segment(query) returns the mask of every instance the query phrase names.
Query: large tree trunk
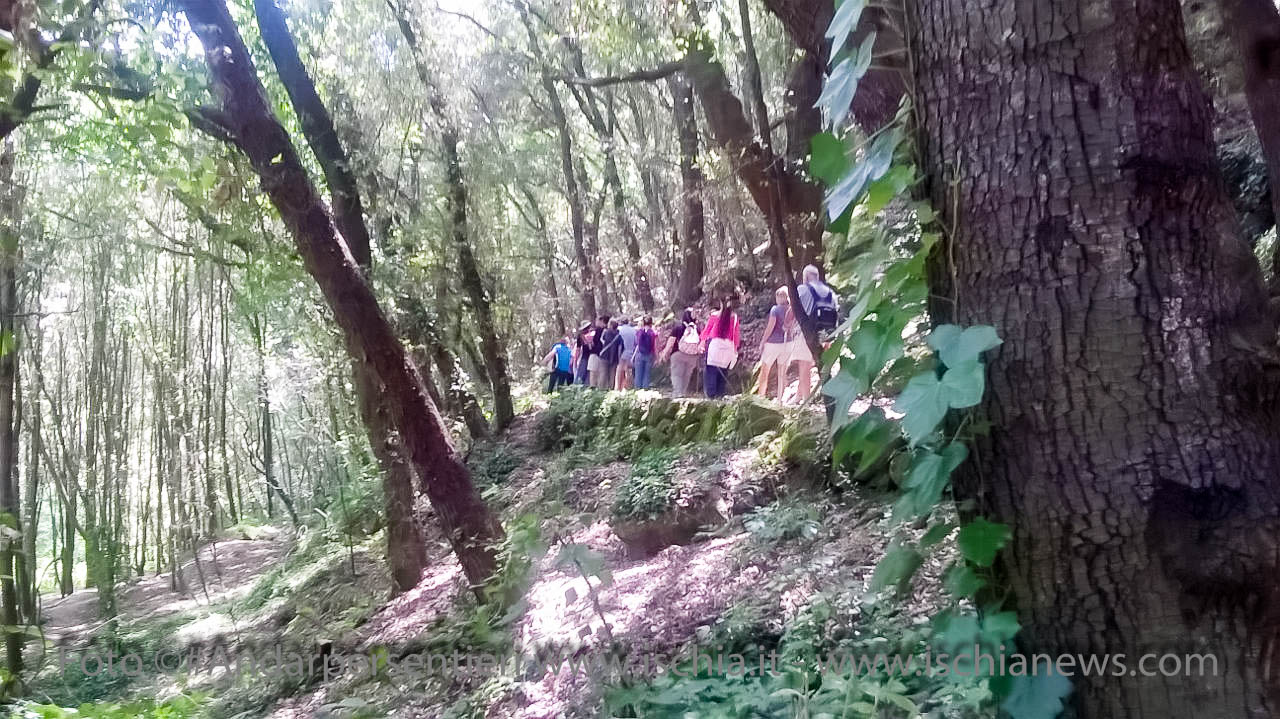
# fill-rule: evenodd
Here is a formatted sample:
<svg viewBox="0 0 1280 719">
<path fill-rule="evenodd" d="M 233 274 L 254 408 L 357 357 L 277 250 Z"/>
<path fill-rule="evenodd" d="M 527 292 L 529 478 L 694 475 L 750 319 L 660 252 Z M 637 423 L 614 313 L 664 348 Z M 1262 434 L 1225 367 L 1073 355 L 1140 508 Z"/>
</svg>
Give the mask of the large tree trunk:
<svg viewBox="0 0 1280 719">
<path fill-rule="evenodd" d="M 496 570 L 496 545 L 503 535 L 499 522 L 479 497 L 407 352 L 393 332 L 370 287 L 301 164 L 287 134 L 270 109 L 248 53 L 223 2 L 206 0 L 185 0 L 181 4 L 192 27 L 203 44 L 216 95 L 222 102 L 222 120 L 261 178 L 262 185 L 293 236 L 307 271 L 315 278 L 340 327 L 352 359 L 368 366 L 385 388 L 386 409 L 461 564 L 465 575 L 477 590 Z"/>
<path fill-rule="evenodd" d="M 678 275 L 672 298 L 672 308 L 677 312 L 694 303 L 702 296 L 702 282 L 705 271 L 705 215 L 703 201 L 704 176 L 699 161 L 699 143 L 692 87 L 682 73 L 669 77 L 668 84 L 672 95 L 673 117 L 680 152 L 681 198 L 682 207 Z"/>
<path fill-rule="evenodd" d="M 979 511 L 1009 523 L 1015 533 L 1003 564 L 1021 621 L 1023 649 L 1051 654 L 1126 654 L 1132 667 L 1147 652 L 1215 654 L 1220 677 L 1075 677 L 1074 715 L 1099 719 L 1269 716 L 1274 709 L 1275 643 L 1279 630 L 1276 477 L 1280 470 L 1273 338 L 1258 270 L 1241 238 L 1216 164 L 1205 97 L 1192 70 L 1176 0 L 996 0 L 977 15 L 964 0 L 910 0 L 921 160 L 932 202 L 953 232 L 932 271 L 935 321 L 995 325 L 1005 342 L 990 358 L 985 409 L 994 427 L 957 479 L 957 495 L 978 500 Z"/>
<path fill-rule="evenodd" d="M 254 0 L 262 35 L 299 117 L 310 147 L 320 163 L 330 191 L 335 224 L 362 270 L 367 274 L 372 266 L 371 239 L 364 216 L 361 196 L 345 149 L 339 139 L 329 113 L 302 62 L 282 13 L 273 0 Z M 391 422 L 385 411 L 384 387 L 366 363 L 352 361 L 360 413 L 373 452 L 381 467 L 385 509 L 388 525 L 387 549 L 389 566 L 396 591 L 407 591 L 419 582 L 428 560 L 423 539 L 414 518 L 414 469 L 404 458 Z"/>
<path fill-rule="evenodd" d="M 782 222 L 796 266 L 821 262 L 823 226 L 821 220 L 822 189 L 798 167 L 792 167 L 763 144 L 746 115 L 742 103 L 733 92 L 723 67 L 709 47 L 698 45 L 691 49 L 686 58 L 686 72 L 696 91 L 713 139 L 726 153 L 733 168 L 768 223 Z"/>
</svg>

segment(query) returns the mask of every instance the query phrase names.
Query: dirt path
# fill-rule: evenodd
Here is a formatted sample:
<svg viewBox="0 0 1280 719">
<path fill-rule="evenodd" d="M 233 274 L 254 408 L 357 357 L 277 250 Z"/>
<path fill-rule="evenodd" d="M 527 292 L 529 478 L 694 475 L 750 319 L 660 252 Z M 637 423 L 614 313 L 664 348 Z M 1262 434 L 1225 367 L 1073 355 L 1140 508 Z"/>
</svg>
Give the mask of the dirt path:
<svg viewBox="0 0 1280 719">
<path fill-rule="evenodd" d="M 224 540 L 203 546 L 198 553 L 199 562 L 189 558 L 179 569 L 183 591 L 173 591 L 170 573 L 148 576 L 118 588 L 120 619 L 126 623 L 159 618 L 240 597 L 248 593 L 254 582 L 284 554 L 289 543 L 284 533 L 274 533 L 269 538 Z M 45 635 L 50 641 L 62 645 L 84 641 L 103 625 L 98 613 L 98 594 L 96 589 L 82 589 L 60 599 L 53 594 L 42 596 Z"/>
</svg>

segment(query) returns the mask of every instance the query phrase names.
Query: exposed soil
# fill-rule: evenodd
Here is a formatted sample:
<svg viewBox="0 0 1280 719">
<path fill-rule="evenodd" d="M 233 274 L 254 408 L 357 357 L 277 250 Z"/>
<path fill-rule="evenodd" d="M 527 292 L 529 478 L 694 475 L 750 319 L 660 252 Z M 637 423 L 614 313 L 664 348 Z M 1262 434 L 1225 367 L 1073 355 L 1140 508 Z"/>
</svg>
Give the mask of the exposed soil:
<svg viewBox="0 0 1280 719">
<path fill-rule="evenodd" d="M 123 623 L 153 620 L 214 603 L 236 599 L 248 593 L 256 580 L 285 553 L 289 542 L 277 532 L 269 532 L 270 537 L 259 539 L 232 539 L 214 542 L 201 547 L 196 558 L 189 559 L 179 567 L 181 591 L 174 591 L 170 573 L 146 576 L 118 588 L 119 620 Z M 56 645 L 76 645 L 86 640 L 105 624 L 99 617 L 97 589 L 81 589 L 62 599 L 50 594 L 42 597 L 45 635 Z"/>
</svg>

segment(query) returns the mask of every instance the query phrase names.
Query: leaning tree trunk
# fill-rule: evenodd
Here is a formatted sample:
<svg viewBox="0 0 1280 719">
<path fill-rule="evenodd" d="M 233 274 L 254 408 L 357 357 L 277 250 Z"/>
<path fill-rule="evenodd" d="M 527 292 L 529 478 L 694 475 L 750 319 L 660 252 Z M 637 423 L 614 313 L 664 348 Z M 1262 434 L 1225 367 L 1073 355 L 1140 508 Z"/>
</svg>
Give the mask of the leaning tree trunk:
<svg viewBox="0 0 1280 719">
<path fill-rule="evenodd" d="M 496 545 L 504 535 L 499 522 L 480 498 L 404 346 L 394 334 L 367 281 L 347 247 L 299 159 L 285 129 L 271 111 L 249 55 L 223 1 L 185 0 L 180 4 L 203 47 L 217 98 L 221 101 L 219 120 L 259 174 L 263 187 L 293 237 L 307 272 L 313 276 L 339 324 L 349 353 L 357 361 L 368 365 L 385 389 L 386 408 L 465 573 L 477 592 L 496 570 Z"/>
<path fill-rule="evenodd" d="M 1021 620 L 1023 649 L 1051 654 L 1127 654 L 1132 664 L 1144 653 L 1215 654 L 1222 674 L 1210 677 L 1076 676 L 1073 714 L 1088 719 L 1269 716 L 1277 707 L 1272 689 L 1280 665 L 1276 479 L 1280 467 L 1274 338 L 1258 270 L 1242 240 L 1215 161 L 1207 103 L 1191 66 L 1176 0 L 995 0 L 978 16 L 964 0 L 911 0 L 910 8 L 921 160 L 931 198 L 951 236 L 932 269 L 935 321 L 995 325 L 1005 342 L 990 358 L 985 410 L 993 427 L 957 480 L 958 496 L 977 499 L 979 511 L 1011 524 L 1014 534 L 1002 566 Z"/>
<path fill-rule="evenodd" d="M 261 33 L 288 93 L 307 140 L 321 167 L 329 187 L 335 224 L 360 268 L 367 274 L 372 267 L 372 247 L 360 193 L 345 149 L 339 139 L 331 117 L 300 57 L 282 12 L 273 0 L 255 0 L 255 8 Z M 393 582 L 397 591 L 407 591 L 419 582 L 428 562 L 425 545 L 413 517 L 415 471 L 405 458 L 384 407 L 384 388 L 367 364 L 353 360 L 353 372 L 361 418 L 372 450 L 381 467 L 385 509 L 388 525 L 387 552 Z"/>
</svg>

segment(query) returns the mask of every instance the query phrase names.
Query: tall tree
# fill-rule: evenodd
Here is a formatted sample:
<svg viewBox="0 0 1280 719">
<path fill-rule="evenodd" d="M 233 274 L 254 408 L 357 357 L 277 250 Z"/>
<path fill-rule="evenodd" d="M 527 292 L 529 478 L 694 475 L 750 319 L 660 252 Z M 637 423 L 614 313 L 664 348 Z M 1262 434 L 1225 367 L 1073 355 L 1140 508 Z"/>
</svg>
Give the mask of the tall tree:
<svg viewBox="0 0 1280 719">
<path fill-rule="evenodd" d="M 459 278 L 470 302 L 480 340 L 485 369 L 494 398 L 494 423 L 497 430 L 505 429 L 515 417 L 507 366 L 506 352 L 499 338 L 493 317 L 492 304 L 472 248 L 467 219 L 467 187 L 459 151 L 460 134 L 457 124 L 451 116 L 444 97 L 427 64 L 416 35 L 403 9 L 389 2 L 396 17 L 398 26 L 412 53 L 418 75 L 426 90 L 428 102 L 439 130 L 446 180 L 450 230 L 458 260 Z"/>
<path fill-rule="evenodd" d="M 535 59 L 540 83 L 545 93 L 559 141 L 559 152 L 566 197 L 569 205 L 571 226 L 577 263 L 580 276 L 580 292 L 583 314 L 590 320 L 598 315 L 596 290 L 598 282 L 595 270 L 598 258 L 588 253 L 583 192 L 575 171 L 572 134 L 552 71 L 546 60 L 535 28 L 524 0 L 515 0 L 526 33 L 529 50 Z"/>
<path fill-rule="evenodd" d="M 983 9 L 983 19 L 1001 18 L 998 33 L 962 0 L 912 0 L 908 2 L 921 168 L 949 235 L 930 272 L 935 321 L 995 325 L 1005 341 L 989 362 L 989 392 L 983 407 L 994 427 L 957 482 L 958 494 L 1014 527 L 1004 564 L 1029 650 L 1051 654 L 1113 655 L 1182 650 L 1215 654 L 1223 671 L 1216 677 L 1078 676 L 1071 715 L 1085 718 L 1265 716 L 1276 707 L 1277 553 L 1280 513 L 1273 481 L 1280 469 L 1273 327 L 1256 263 L 1241 239 L 1215 160 L 1208 104 L 1192 67 L 1176 0 L 998 0 Z"/>
<path fill-rule="evenodd" d="M 329 188 L 335 225 L 348 245 L 356 262 L 367 275 L 372 265 L 371 237 L 364 217 L 361 195 L 345 149 L 339 139 L 331 117 L 300 57 L 284 16 L 274 0 L 255 0 L 255 9 L 261 34 L 301 123 L 308 144 L 319 162 Z M 390 420 L 384 409 L 385 389 L 367 364 L 353 361 L 353 370 L 361 415 L 373 453 L 382 467 L 384 502 L 388 525 L 387 551 L 393 581 L 397 590 L 406 591 L 419 582 L 428 560 L 424 543 L 413 516 L 415 475 L 412 467 L 404 458 Z"/>
<path fill-rule="evenodd" d="M 222 0 L 184 0 L 180 5 L 203 46 L 214 89 L 221 104 L 219 118 L 225 130 L 254 167 L 268 196 L 292 234 L 307 271 L 314 278 L 334 314 L 352 358 L 368 365 L 385 388 L 386 407 L 468 580 L 477 590 L 496 570 L 496 544 L 503 536 L 502 528 L 471 483 L 468 470 L 459 457 L 409 355 L 397 337 L 301 163 L 285 129 L 271 111 L 250 56 Z"/>
<path fill-rule="evenodd" d="M 677 311 L 696 302 L 702 296 L 702 282 L 705 270 L 705 217 L 703 200 L 704 178 L 699 159 L 699 139 L 692 87 L 683 74 L 674 74 L 668 80 L 673 102 L 673 116 L 680 151 L 681 201 L 682 206 L 679 259 L 677 281 L 672 294 L 673 308 Z"/>
<path fill-rule="evenodd" d="M 10 139 L 5 141 L 0 156 L 0 283 L 0 508 L 4 525 L 15 531 L 0 538 L 0 620 L 4 625 L 7 679 L 3 688 L 5 696 L 12 696 L 13 684 L 19 681 L 23 665 L 22 651 L 23 639 L 15 580 L 15 549 L 21 548 L 13 536 L 21 531 L 17 468 L 18 436 L 16 423 L 19 415 L 15 410 L 15 396 L 17 389 L 17 352 L 16 337 L 17 289 L 19 192 L 13 177 L 15 149 Z"/>
</svg>

